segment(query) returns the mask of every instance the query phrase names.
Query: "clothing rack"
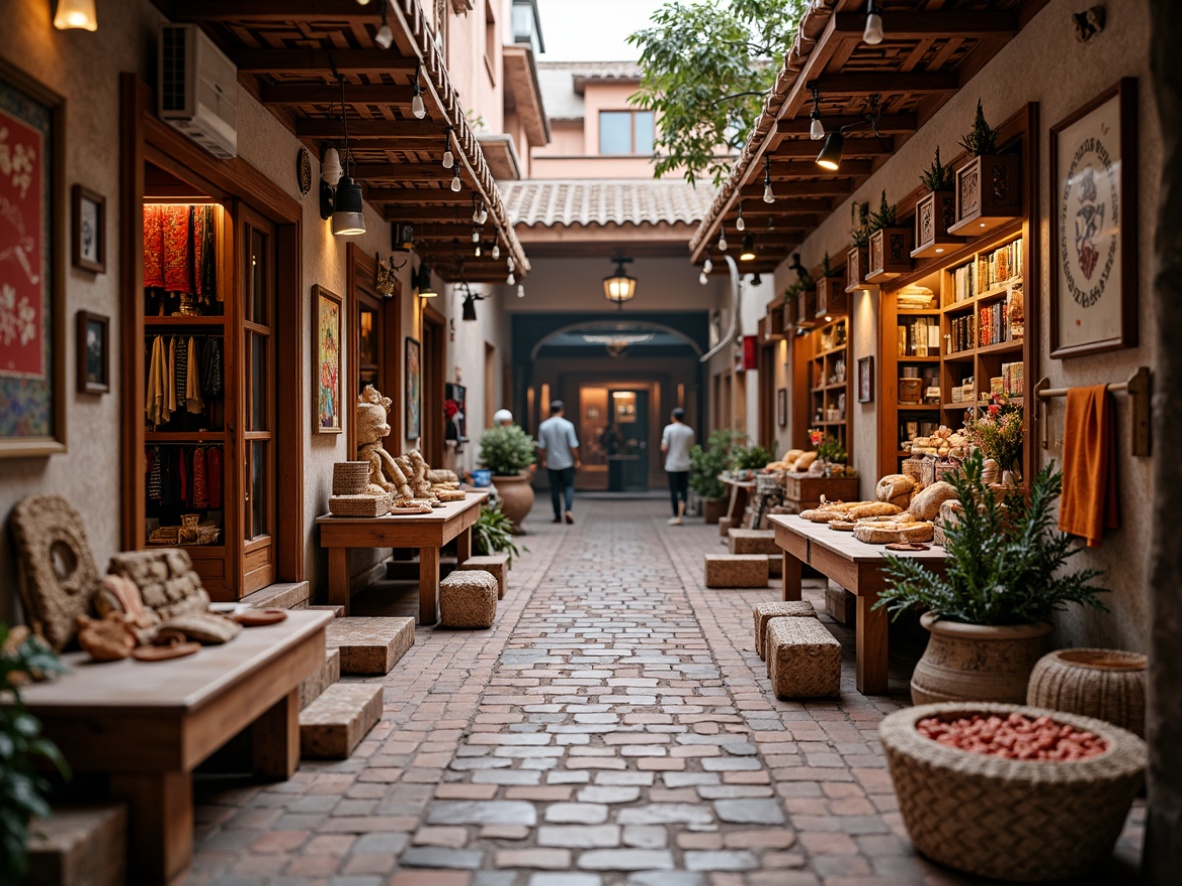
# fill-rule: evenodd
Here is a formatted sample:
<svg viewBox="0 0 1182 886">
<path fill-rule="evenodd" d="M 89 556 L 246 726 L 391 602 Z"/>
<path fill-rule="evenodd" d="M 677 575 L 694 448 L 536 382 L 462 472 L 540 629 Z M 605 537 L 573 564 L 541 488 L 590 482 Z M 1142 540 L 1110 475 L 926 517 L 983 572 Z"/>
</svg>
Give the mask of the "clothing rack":
<svg viewBox="0 0 1182 886">
<path fill-rule="evenodd" d="M 1131 411 L 1131 451 L 1134 456 L 1151 456 L 1151 408 L 1152 374 L 1148 367 L 1141 365 L 1125 383 L 1109 383 L 1106 390 L 1114 392 L 1126 392 L 1130 399 Z M 1067 397 L 1068 388 L 1049 388 L 1049 378 L 1043 377 L 1034 388 L 1034 394 L 1038 401 L 1040 409 L 1045 410 L 1049 399 Z M 1041 443 L 1043 449 L 1049 449 L 1048 424 L 1043 413 Z"/>
</svg>

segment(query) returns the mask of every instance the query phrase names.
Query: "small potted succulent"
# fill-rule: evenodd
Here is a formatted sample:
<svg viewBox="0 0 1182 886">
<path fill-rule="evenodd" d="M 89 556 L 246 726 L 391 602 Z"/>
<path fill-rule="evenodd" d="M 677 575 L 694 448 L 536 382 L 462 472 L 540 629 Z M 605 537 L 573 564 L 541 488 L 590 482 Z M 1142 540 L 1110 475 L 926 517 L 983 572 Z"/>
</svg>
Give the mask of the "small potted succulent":
<svg viewBox="0 0 1182 886">
<path fill-rule="evenodd" d="M 866 286 L 865 273 L 868 267 L 868 248 L 870 233 L 869 202 L 855 202 L 851 205 L 851 247 L 847 253 L 845 292 L 849 293 L 859 291 Z"/>
<path fill-rule="evenodd" d="M 485 431 L 480 440 L 480 464 L 492 472 L 492 482 L 501 501 L 502 509 L 511 522 L 516 532 L 523 532 L 522 525 L 533 506 L 534 496 L 530 477 L 523 472 L 535 462 L 536 453 L 534 441 L 517 425 L 493 427 Z"/>
<path fill-rule="evenodd" d="M 868 261 L 865 276 L 866 282 L 877 283 L 888 281 L 912 269 L 911 250 L 912 228 L 898 225 L 897 208 L 888 202 L 884 189 L 878 210 L 870 214 L 869 225 Z"/>
<path fill-rule="evenodd" d="M 817 295 L 816 316 L 820 318 L 836 313 L 843 313 L 847 308 L 848 301 L 843 282 L 843 275 L 834 271 L 831 264 L 829 253 L 826 251 L 823 256 L 816 281 Z"/>
<path fill-rule="evenodd" d="M 998 131 L 988 125 L 979 99 L 972 130 L 962 139 L 961 145 L 971 157 L 955 171 L 955 223 L 949 227 L 949 233 L 968 236 L 982 234 L 1019 216 L 1022 209 L 1022 195 L 1020 177 L 1020 159 L 1017 155 L 998 154 Z"/>
<path fill-rule="evenodd" d="M 952 171 L 949 165 L 942 163 L 938 145 L 932 163 L 919 177 L 928 192 L 916 205 L 914 240 L 915 247 L 911 253 L 912 257 L 931 257 L 942 254 L 950 247 L 963 243 L 963 239 L 948 234 L 948 229 L 956 220 L 956 205 Z"/>
</svg>

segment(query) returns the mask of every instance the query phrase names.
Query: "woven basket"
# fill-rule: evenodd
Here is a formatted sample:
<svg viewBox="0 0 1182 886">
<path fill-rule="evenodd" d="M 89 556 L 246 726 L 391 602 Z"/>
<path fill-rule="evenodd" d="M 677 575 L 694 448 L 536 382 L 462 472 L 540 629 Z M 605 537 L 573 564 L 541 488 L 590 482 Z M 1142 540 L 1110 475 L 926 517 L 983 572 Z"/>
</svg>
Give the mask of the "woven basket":
<svg viewBox="0 0 1182 886">
<path fill-rule="evenodd" d="M 1081 648 L 1055 651 L 1039 659 L 1031 674 L 1027 695 L 1027 704 L 1102 719 L 1144 738 L 1147 657 L 1142 654 L 1110 649 Z"/>
<path fill-rule="evenodd" d="M 342 517 L 379 517 L 389 513 L 392 501 L 387 493 L 379 496 L 367 495 L 333 495 L 329 501 L 329 511 L 333 516 Z"/>
<path fill-rule="evenodd" d="M 765 659 L 765 651 L 764 646 L 767 624 L 772 618 L 783 617 L 816 617 L 817 613 L 812 603 L 808 601 L 769 601 L 756 604 L 753 608 L 753 623 L 756 651 L 761 659 Z"/>
<path fill-rule="evenodd" d="M 334 463 L 333 470 L 332 492 L 333 496 L 352 496 L 364 493 L 369 480 L 370 466 L 368 462 L 356 461 Z"/>
<path fill-rule="evenodd" d="M 490 628 L 495 618 L 499 588 L 497 578 L 489 572 L 482 570 L 464 570 L 452 572 L 441 582 L 439 594 L 440 612 L 440 624 L 445 627 L 456 628 Z"/>
<path fill-rule="evenodd" d="M 901 473 L 913 479 L 917 485 L 922 485 L 922 465 L 923 461 L 921 457 L 913 455 L 902 462 Z"/>
<path fill-rule="evenodd" d="M 835 696 L 840 695 L 841 645 L 817 618 L 797 617 L 772 618 L 767 624 L 764 645 L 773 692 L 778 698 L 806 698 Z"/>
<path fill-rule="evenodd" d="M 1097 719 L 1017 705 L 955 702 L 907 708 L 888 715 L 878 726 L 904 823 L 917 850 L 935 861 L 976 875 L 1020 882 L 1043 882 L 1064 879 L 1099 869 L 1115 846 L 1134 798 L 1144 782 L 1146 746 L 1138 736 Z M 993 714 L 1003 717 L 1016 712 L 1031 718 L 1050 716 L 1054 721 L 1097 734 L 1105 740 L 1109 750 L 1093 758 L 1068 762 L 1016 761 L 947 747 L 916 732 L 917 721 L 933 716 L 952 717 Z"/>
</svg>

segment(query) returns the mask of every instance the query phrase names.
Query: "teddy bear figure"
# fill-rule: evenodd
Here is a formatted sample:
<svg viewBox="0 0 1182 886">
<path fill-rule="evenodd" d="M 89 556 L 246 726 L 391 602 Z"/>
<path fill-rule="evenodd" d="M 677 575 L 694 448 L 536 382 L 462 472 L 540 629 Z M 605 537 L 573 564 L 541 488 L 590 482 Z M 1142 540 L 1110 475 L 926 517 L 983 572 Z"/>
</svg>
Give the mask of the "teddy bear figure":
<svg viewBox="0 0 1182 886">
<path fill-rule="evenodd" d="M 411 466 L 413 473 L 410 479 L 412 488 L 417 498 L 430 500 L 433 507 L 442 507 L 443 503 L 438 497 L 428 476 L 430 468 L 421 453 L 417 450 L 411 450 L 405 457 Z"/>
<path fill-rule="evenodd" d="M 358 459 L 369 463 L 370 471 L 367 492 L 374 495 L 392 493 L 396 502 L 412 500 L 414 496 L 406 475 L 390 454 L 384 448 L 383 439 L 392 432 L 387 420 L 388 411 L 392 403 L 391 399 L 382 395 L 371 385 L 367 385 L 359 396 L 356 412 L 357 421 Z"/>
</svg>

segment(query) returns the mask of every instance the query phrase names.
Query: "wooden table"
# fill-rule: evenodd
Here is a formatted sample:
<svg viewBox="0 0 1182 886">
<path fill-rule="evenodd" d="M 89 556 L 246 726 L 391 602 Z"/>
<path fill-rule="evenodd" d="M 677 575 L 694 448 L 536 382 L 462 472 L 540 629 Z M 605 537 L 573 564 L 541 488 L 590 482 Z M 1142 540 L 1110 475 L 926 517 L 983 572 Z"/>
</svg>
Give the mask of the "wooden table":
<svg viewBox="0 0 1182 886">
<path fill-rule="evenodd" d="M 426 515 L 388 515 L 376 518 L 365 518 L 322 516 L 318 520 L 321 546 L 328 549 L 329 559 L 328 587 L 330 604 L 343 606 L 348 615 L 350 600 L 350 581 L 346 553 L 348 548 L 417 548 L 420 553 L 419 580 L 420 601 L 418 623 L 434 624 L 437 620 L 440 573 L 440 549 L 453 539 L 457 540 L 457 562 L 462 563 L 471 556 L 471 530 L 489 493 L 482 491 L 469 491 L 464 501 L 448 503 Z"/>
<path fill-rule="evenodd" d="M 730 520 L 729 527 L 734 528 L 744 528 L 743 523 L 751 492 L 756 488 L 756 480 L 737 480 L 729 478 L 719 477 L 720 481 L 728 491 L 729 502 L 725 516 Z"/>
<path fill-rule="evenodd" d="M 80 652 L 62 656 L 71 672 L 53 682 L 29 686 L 22 695 L 31 712 L 42 721 L 46 735 L 58 745 L 73 770 L 109 774 L 111 795 L 129 804 L 130 883 L 166 883 L 183 873 L 191 862 L 194 824 L 191 774 L 194 768 L 243 729 L 252 726 L 255 773 L 280 780 L 290 778 L 299 763 L 299 684 L 325 661 L 325 626 L 333 619 L 330 612 L 293 610 L 285 621 L 273 626 L 247 628 L 228 644 L 204 647 L 193 656 L 148 664 L 132 660 L 97 664 Z"/>
<path fill-rule="evenodd" d="M 777 543 L 783 550 L 783 600 L 801 600 L 801 564 L 807 564 L 854 594 L 857 599 L 856 628 L 856 681 L 858 690 L 866 695 L 885 694 L 888 683 L 888 614 L 882 609 L 871 611 L 880 591 L 885 588 L 886 549 L 882 546 L 861 543 L 851 533 L 832 530 L 825 524 L 812 523 L 794 515 L 771 515 L 769 519 L 775 529 Z M 944 549 L 934 546 L 928 551 L 896 554 L 917 559 L 936 572 L 943 572 L 946 557 Z"/>
</svg>

